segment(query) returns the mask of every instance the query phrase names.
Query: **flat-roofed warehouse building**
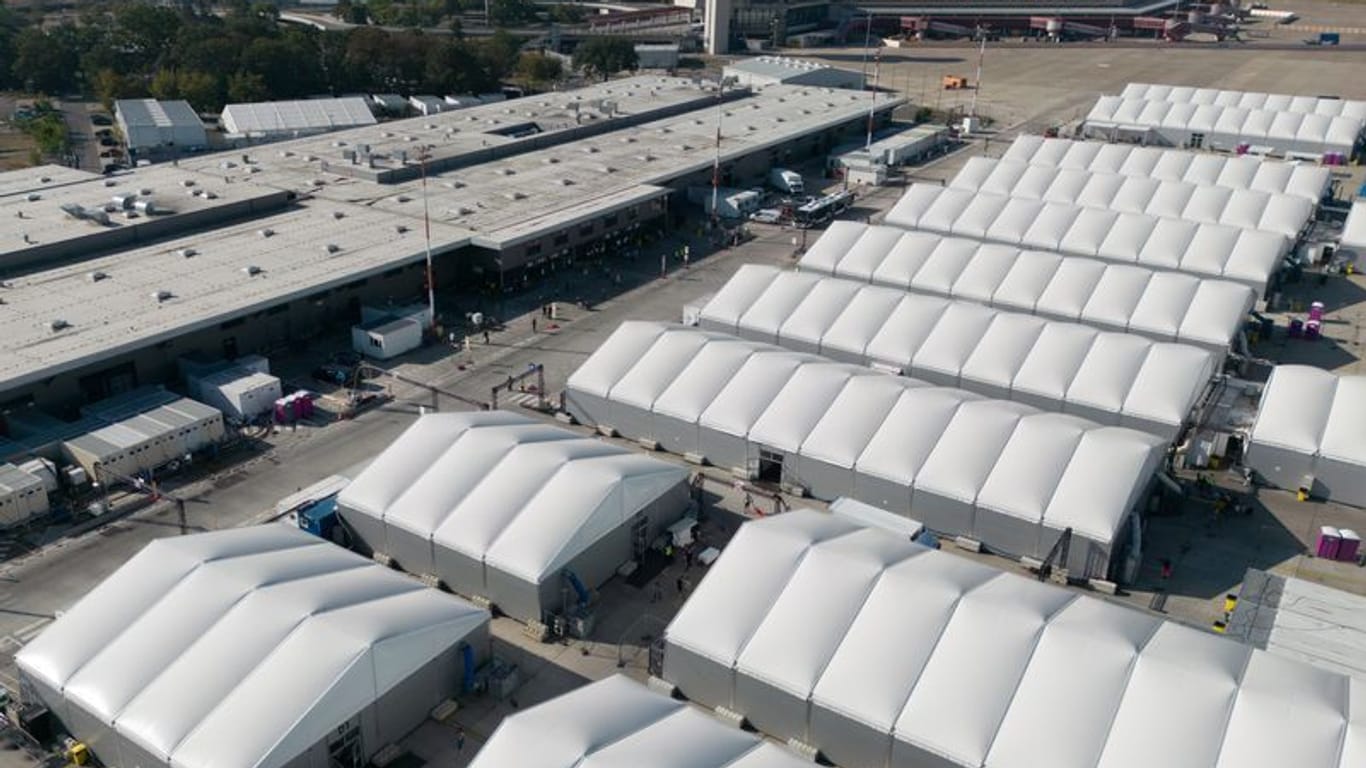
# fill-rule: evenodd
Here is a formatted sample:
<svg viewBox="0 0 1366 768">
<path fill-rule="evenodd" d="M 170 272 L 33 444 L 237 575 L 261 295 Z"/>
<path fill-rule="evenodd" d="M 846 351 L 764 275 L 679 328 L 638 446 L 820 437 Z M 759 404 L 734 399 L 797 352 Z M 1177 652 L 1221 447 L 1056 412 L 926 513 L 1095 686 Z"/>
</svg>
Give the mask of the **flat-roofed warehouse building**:
<svg viewBox="0 0 1366 768">
<path fill-rule="evenodd" d="M 1181 180 L 1164 180 L 1069 168 L 1053 168 L 1009 160 L 974 157 L 947 184 L 952 188 L 1047 202 L 1069 203 L 1123 213 L 1145 214 L 1200 223 L 1220 224 L 1242 229 L 1275 232 L 1293 240 L 1298 238 L 1314 218 L 1315 204 L 1301 196 L 1229 188 Z"/>
<path fill-rule="evenodd" d="M 1028 579 L 908 542 L 905 538 L 808 509 L 745 524 L 666 630 L 663 677 L 702 706 L 727 708 L 773 738 L 809 744 L 836 765 L 869 768 L 966 768 L 1034 766 L 1053 768 L 1233 767 L 1254 768 L 1350 768 L 1366 762 L 1366 683 L 1113 603 Z"/>
<path fill-rule="evenodd" d="M 1026 403 L 1046 411 L 1069 413 L 1098 423 L 1132 427 L 1173 442 L 1181 434 L 1215 374 L 1215 355 L 1199 348 L 993 309 L 978 304 L 904 293 L 900 290 L 758 265 L 744 265 L 701 310 L 698 326 L 840 361 L 889 369 L 937 386 L 957 387 L 984 396 Z"/>
<path fill-rule="evenodd" d="M 129 150 L 136 153 L 165 149 L 184 149 L 203 148 L 207 146 L 207 138 L 204 125 L 189 103 L 183 100 L 161 101 L 153 99 L 128 99 L 115 101 L 115 119 Z"/>
<path fill-rule="evenodd" d="M 349 97 L 229 104 L 221 112 L 221 124 L 227 136 L 269 140 L 279 138 L 292 138 L 362 126 L 375 125 L 377 121 L 364 97 Z"/>
<path fill-rule="evenodd" d="M 1124 139 L 1187 148 L 1246 152 L 1316 160 L 1338 155 L 1343 163 L 1354 154 L 1366 126 L 1366 102 L 1351 100 L 1136 83 L 1128 85 L 1119 96 L 1101 96 L 1084 121 L 1084 132 L 1090 138 Z"/>
<path fill-rule="evenodd" d="M 620 674 L 585 686 L 503 719 L 474 759 L 469 768 L 511 768 L 518 765 L 539 768 L 595 768 L 599 766 L 648 766 L 652 768 L 802 768 L 811 764 L 796 755 L 753 734 L 727 726 L 708 713 L 655 692 Z"/>
<path fill-rule="evenodd" d="M 1366 376 L 1347 376 L 1304 365 L 1282 365 L 1274 368 L 1263 391 L 1243 462 L 1272 485 L 1291 490 L 1307 489 L 1315 496 L 1358 507 L 1366 507 Z"/>
<path fill-rule="evenodd" d="M 995 553 L 1042 558 L 1066 529 L 1074 530 L 1068 563 L 1074 576 L 1104 578 L 1126 571 L 1126 547 L 1139 545 L 1130 530 L 1164 453 L 1164 440 L 1132 429 L 1100 425 L 1076 416 L 1043 412 L 1022 403 L 999 400 L 713 332 L 660 323 L 626 322 L 570 377 L 564 395 L 565 409 L 582 423 L 608 429 L 748 476 L 801 488 L 823 501 L 846 496 L 919 520 L 937 533 L 974 538 Z"/>
<path fill-rule="evenodd" d="M 1261 295 L 1265 294 L 1291 248 L 1292 240 L 1282 234 L 1209 223 L 1202 223 L 1144 213 L 1122 212 L 1070 203 L 1045 201 L 915 183 L 885 216 L 885 223 L 911 230 L 919 230 L 1103 260 L 1243 283 Z"/>
<path fill-rule="evenodd" d="M 1179 181 L 1230 189 L 1299 196 L 1315 204 L 1329 194 L 1332 174 L 1330 168 L 1302 163 L 1276 161 L 1254 156 L 1224 155 L 1167 148 L 1023 135 L 1016 138 L 1000 158 L 1005 161 L 1021 162 L 1036 166 L 1118 174 L 1122 176 L 1167 181 Z"/>
<path fill-rule="evenodd" d="M 437 704 L 458 694 L 488 653 L 488 613 L 292 527 L 272 524 L 157 540 L 146 547 L 66 611 L 15 656 L 23 682 L 105 765 L 201 768 L 224 765 L 288 768 L 326 768 L 355 754 L 361 764 L 420 724 Z"/>
<path fill-rule="evenodd" d="M 687 468 L 655 459 L 518 414 L 494 411 L 457 414 L 430 414 L 419 419 L 345 488 L 338 498 L 339 513 L 367 550 L 385 555 L 410 573 L 434 577 L 457 593 L 486 599 L 503 613 L 524 622 L 549 622 L 550 616 L 573 608 L 562 601 L 580 587 L 597 588 L 635 557 L 634 542 L 652 540 L 684 515 L 690 504 Z"/>
<path fill-rule="evenodd" d="M 920 294 L 972 301 L 997 308 L 1134 334 L 1161 341 L 1174 341 L 1198 346 L 1222 356 L 1234 345 L 1257 298 L 1252 288 L 1234 282 L 1094 260 L 956 237 L 846 221 L 836 221 L 801 255 L 799 271 L 830 275 Z"/>
<path fill-rule="evenodd" d="M 297 197 L 285 209 L 268 216 L 14 278 L 6 294 L 8 323 L 0 340 L 0 390 L 7 397 L 31 395 L 44 402 L 76 399 L 87 388 L 79 380 L 132 373 L 139 384 L 165 380 L 174 370 L 174 359 L 196 350 L 232 356 L 311 334 L 346 314 L 352 302 L 406 301 L 420 290 L 424 262 L 422 184 L 419 178 L 388 184 L 321 171 L 319 162 L 282 149 L 199 157 L 167 172 L 169 182 L 193 181 L 192 189 L 222 190 L 231 201 L 254 194 Z M 675 190 L 710 181 L 715 133 L 715 93 L 709 108 L 433 176 L 426 185 L 438 282 L 521 280 L 522 271 L 595 248 L 605 249 L 647 226 L 660 226 Z M 777 86 L 725 103 L 722 163 L 725 178 L 760 178 L 776 162 L 821 153 L 852 132 L 866 130 L 870 94 L 805 87 Z M 54 227 L 43 240 L 76 249 L 94 225 L 68 217 L 53 202 L 33 215 Z M 885 117 L 899 102 L 879 98 L 876 112 Z M 136 189 L 141 170 L 115 179 Z"/>
<path fill-rule="evenodd" d="M 26 196 L 36 193 L 40 195 L 45 190 L 74 183 L 101 179 L 101 174 L 57 165 L 43 165 L 34 167 L 5 171 L 0 171 L 0 199 L 14 195 Z"/>
</svg>

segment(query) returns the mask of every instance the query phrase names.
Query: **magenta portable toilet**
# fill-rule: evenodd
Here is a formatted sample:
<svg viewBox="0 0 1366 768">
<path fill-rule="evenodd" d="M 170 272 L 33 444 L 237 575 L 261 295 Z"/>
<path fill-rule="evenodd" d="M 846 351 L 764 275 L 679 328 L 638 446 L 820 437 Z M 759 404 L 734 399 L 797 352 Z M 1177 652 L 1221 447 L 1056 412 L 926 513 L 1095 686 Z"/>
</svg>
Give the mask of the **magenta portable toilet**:
<svg viewBox="0 0 1366 768">
<path fill-rule="evenodd" d="M 1317 539 L 1315 551 L 1317 557 L 1327 559 L 1336 559 L 1340 548 L 1341 540 L 1341 531 L 1333 526 L 1322 526 Z"/>
<path fill-rule="evenodd" d="M 1310 320 L 1315 321 L 1322 322 L 1324 317 L 1325 307 L 1324 303 L 1320 301 L 1315 301 L 1310 304 L 1308 316 Z"/>
<path fill-rule="evenodd" d="M 1354 562 L 1357 560 L 1360 543 L 1360 537 L 1356 532 L 1350 529 L 1341 529 L 1339 533 L 1340 535 L 1340 541 L 1336 555 L 1336 559 L 1343 562 Z"/>
</svg>

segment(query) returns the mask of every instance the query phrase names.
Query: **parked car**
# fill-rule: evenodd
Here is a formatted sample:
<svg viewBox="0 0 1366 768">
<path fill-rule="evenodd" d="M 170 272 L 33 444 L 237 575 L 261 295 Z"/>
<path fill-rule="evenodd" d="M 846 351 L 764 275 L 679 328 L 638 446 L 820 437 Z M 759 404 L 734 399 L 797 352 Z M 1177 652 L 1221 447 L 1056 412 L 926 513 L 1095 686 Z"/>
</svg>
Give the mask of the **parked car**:
<svg viewBox="0 0 1366 768">
<path fill-rule="evenodd" d="M 104 147 L 114 147 L 118 146 L 118 142 L 111 136 L 104 136 L 99 138 L 99 144 Z"/>
<path fill-rule="evenodd" d="M 327 383 L 338 385 L 345 384 L 350 378 L 352 372 L 350 368 L 333 363 L 326 363 L 315 368 L 311 373 L 312 377 L 316 380 Z"/>
<path fill-rule="evenodd" d="M 108 116 L 103 114 L 95 113 L 90 116 L 90 120 L 93 125 L 102 126 L 113 126 L 113 120 Z"/>
<path fill-rule="evenodd" d="M 771 224 L 777 224 L 782 222 L 783 217 L 781 209 L 768 208 L 755 211 L 749 218 L 756 223 Z"/>
</svg>

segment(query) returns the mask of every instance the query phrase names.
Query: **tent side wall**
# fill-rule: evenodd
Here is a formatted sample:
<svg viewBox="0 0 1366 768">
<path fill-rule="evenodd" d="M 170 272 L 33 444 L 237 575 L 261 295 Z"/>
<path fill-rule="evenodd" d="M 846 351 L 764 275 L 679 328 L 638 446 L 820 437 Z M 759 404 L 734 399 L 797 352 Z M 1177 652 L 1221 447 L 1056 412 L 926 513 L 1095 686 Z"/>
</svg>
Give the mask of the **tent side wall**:
<svg viewBox="0 0 1366 768">
<path fill-rule="evenodd" d="M 435 557 L 430 535 L 421 535 L 388 521 L 384 521 L 385 553 L 391 557 L 401 569 L 409 573 L 419 575 L 435 573 Z"/>
<path fill-rule="evenodd" d="M 1344 504 L 1360 507 L 1366 507 L 1366 467 L 1345 461 L 1320 455 L 1315 463 L 1315 494 L 1322 493 L 1325 497 Z"/>
<path fill-rule="evenodd" d="M 337 507 L 339 516 L 354 535 L 354 547 L 364 555 L 369 556 L 377 553 L 390 554 L 386 536 L 386 524 L 378 517 L 346 506 L 339 503 Z"/>
<path fill-rule="evenodd" d="M 488 593 L 485 581 L 483 563 L 467 554 L 443 545 L 439 541 L 434 543 L 434 566 L 432 574 L 452 591 L 460 595 L 471 597 L 487 597 Z"/>
<path fill-rule="evenodd" d="M 807 726 L 811 708 L 808 700 L 745 673 L 737 673 L 735 681 L 735 710 L 744 715 L 759 731 L 783 741 L 797 739 L 805 742 L 808 738 Z"/>
<path fill-rule="evenodd" d="M 1245 459 L 1245 463 L 1273 485 L 1281 488 L 1293 490 L 1297 488 L 1303 477 L 1314 473 L 1314 457 L 1294 450 L 1261 442 L 1254 438 L 1249 443 Z"/>
<path fill-rule="evenodd" d="M 891 738 L 887 732 L 870 726 L 823 706 L 813 706 L 810 719 L 811 743 L 820 745 L 821 753 L 837 765 L 861 768 L 865 766 L 880 768 L 888 763 L 891 750 Z"/>
<path fill-rule="evenodd" d="M 710 708 L 723 707 L 729 708 L 733 706 L 733 701 L 736 673 L 733 666 L 727 666 L 675 643 L 666 637 L 663 678 L 676 686 L 690 700 Z"/>
<path fill-rule="evenodd" d="M 634 515 L 573 558 L 566 566 L 590 589 L 598 589 L 614 576 L 618 568 L 633 557 L 631 531 L 636 521 L 643 518 L 647 520 L 647 540 L 651 540 L 684 515 L 688 508 L 690 496 L 686 482 L 679 482 Z M 543 620 L 544 615 L 564 610 L 563 600 L 565 595 L 564 567 L 548 575 L 537 585 L 517 576 L 492 567 L 486 567 L 487 596 L 505 614 L 524 622 Z"/>
<path fill-rule="evenodd" d="M 844 467 L 816 458 L 802 455 L 791 458 L 796 462 L 796 484 L 808 490 L 812 496 L 825 499 L 835 499 L 841 497 L 854 495 L 854 471 L 852 467 Z"/>
</svg>

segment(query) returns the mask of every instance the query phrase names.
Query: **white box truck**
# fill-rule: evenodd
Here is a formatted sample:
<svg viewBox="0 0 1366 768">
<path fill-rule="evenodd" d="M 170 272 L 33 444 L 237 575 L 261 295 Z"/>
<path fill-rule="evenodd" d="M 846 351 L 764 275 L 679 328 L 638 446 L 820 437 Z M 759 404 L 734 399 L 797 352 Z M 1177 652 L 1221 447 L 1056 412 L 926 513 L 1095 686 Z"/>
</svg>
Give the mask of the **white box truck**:
<svg viewBox="0 0 1366 768">
<path fill-rule="evenodd" d="M 769 181 L 772 186 L 779 191 L 791 195 L 800 195 L 805 193 L 802 176 L 797 172 L 781 168 L 775 168 L 770 171 Z"/>
</svg>

